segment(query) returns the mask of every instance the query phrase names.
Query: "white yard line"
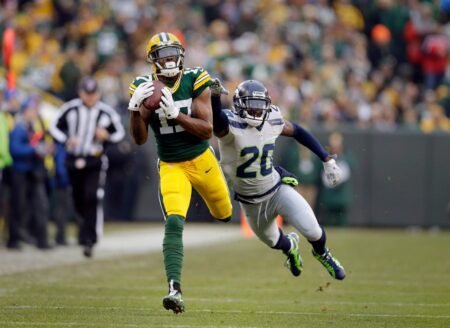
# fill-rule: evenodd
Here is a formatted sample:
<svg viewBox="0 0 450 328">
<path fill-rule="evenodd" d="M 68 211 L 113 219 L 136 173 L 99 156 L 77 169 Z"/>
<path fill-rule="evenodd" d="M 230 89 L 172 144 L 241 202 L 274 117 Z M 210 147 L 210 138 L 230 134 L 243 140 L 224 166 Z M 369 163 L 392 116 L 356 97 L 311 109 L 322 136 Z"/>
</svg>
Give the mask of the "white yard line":
<svg viewBox="0 0 450 328">
<path fill-rule="evenodd" d="M 190 308 L 189 312 L 205 313 L 242 314 L 280 315 L 309 316 L 322 316 L 345 317 L 367 317 L 416 318 L 441 319 L 450 319 L 450 315 L 442 314 L 443 315 L 419 314 L 401 314 L 379 313 L 347 313 L 325 312 L 307 312 L 285 311 L 256 311 L 234 310 L 206 309 L 196 310 Z M 33 310 L 39 309 L 56 310 L 73 309 L 85 311 L 98 311 L 103 308 L 96 306 L 95 308 L 91 307 L 75 306 L 29 306 L 23 305 L 14 307 L 10 306 L 4 307 L 4 309 L 12 309 L 20 311 Z M 106 306 L 102 307 L 108 311 L 113 310 L 123 310 L 123 307 Z M 126 308 L 135 311 L 141 311 L 147 313 L 149 308 L 143 308 L 131 307 L 133 308 Z M 166 312 L 162 308 L 159 312 Z"/>
<path fill-rule="evenodd" d="M 376 302 L 354 301 L 330 301 L 320 300 L 316 301 L 312 300 L 296 300 L 296 304 L 301 305 L 331 305 L 374 306 L 399 307 L 426 308 L 450 308 L 450 303 L 433 303 L 428 304 L 424 303 L 400 302 Z M 190 301 L 200 303 L 206 303 L 210 304 L 215 303 L 250 304 L 261 304 L 261 300 L 251 300 L 243 298 L 216 298 L 194 297 L 186 297 Z M 141 296 L 123 296 L 117 295 L 113 296 L 109 295 L 105 296 L 99 295 L 87 295 L 82 298 L 89 300 L 149 300 L 153 298 L 159 300 L 161 297 Z M 287 305 L 292 304 L 292 300 L 264 300 L 264 304 L 271 305 Z M 35 293 L 26 293 L 31 297 L 36 298 L 40 296 L 45 299 L 48 295 Z M 65 294 L 60 296 L 65 299 L 78 299 L 79 296 Z M 165 286 L 154 289 L 166 291 Z M 190 287 L 190 291 L 197 290 L 199 288 Z M 12 307 L 16 309 L 21 307 Z"/>
<path fill-rule="evenodd" d="M 82 255 L 80 247 L 75 245 L 75 241 L 72 241 L 73 246 L 61 247 L 56 247 L 50 250 L 42 251 L 33 247 L 27 246 L 21 251 L 10 251 L 4 248 L 0 248 L 0 275 L 10 274 L 76 263 L 101 259 L 111 258 L 117 256 L 143 254 L 162 250 L 162 243 L 164 232 L 163 223 L 159 226 L 154 226 L 142 227 L 138 230 L 114 232 L 105 234 L 98 244 L 94 249 L 94 257 L 91 259 L 87 259 Z M 232 224 L 228 225 L 212 224 L 192 224 L 186 223 L 183 238 L 185 247 L 190 247 L 215 244 L 230 240 L 243 238 L 241 232 L 239 225 Z"/>
</svg>

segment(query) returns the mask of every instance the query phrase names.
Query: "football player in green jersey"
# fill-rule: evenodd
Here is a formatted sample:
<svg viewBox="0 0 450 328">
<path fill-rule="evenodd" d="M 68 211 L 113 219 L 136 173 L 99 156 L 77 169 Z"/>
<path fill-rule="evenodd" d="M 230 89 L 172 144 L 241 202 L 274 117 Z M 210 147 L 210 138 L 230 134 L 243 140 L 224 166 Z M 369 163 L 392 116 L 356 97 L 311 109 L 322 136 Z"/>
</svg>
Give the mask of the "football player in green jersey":
<svg viewBox="0 0 450 328">
<path fill-rule="evenodd" d="M 226 222 L 230 220 L 232 212 L 231 201 L 227 185 L 219 165 L 210 147 L 208 139 L 213 135 L 212 114 L 209 85 L 211 79 L 207 71 L 200 67 L 194 68 L 183 67 L 184 57 L 184 49 L 178 38 L 170 33 L 163 32 L 154 35 L 148 43 L 147 56 L 153 70 L 151 75 L 137 77 L 130 85 L 130 130 L 136 144 L 144 144 L 148 137 L 148 125 L 154 131 L 159 159 L 160 201 L 165 219 L 165 234 L 163 244 L 164 261 L 169 288 L 169 294 L 162 299 L 164 307 L 177 313 L 184 312 L 184 306 L 180 286 L 183 255 L 182 233 L 190 201 L 192 187 L 201 195 L 213 217 L 218 220 Z M 164 83 L 166 87 L 162 89 L 163 95 L 158 109 L 152 112 L 146 120 L 141 116 L 139 109 L 144 99 L 152 95 L 154 89 L 153 80 L 158 80 Z"/>
</svg>

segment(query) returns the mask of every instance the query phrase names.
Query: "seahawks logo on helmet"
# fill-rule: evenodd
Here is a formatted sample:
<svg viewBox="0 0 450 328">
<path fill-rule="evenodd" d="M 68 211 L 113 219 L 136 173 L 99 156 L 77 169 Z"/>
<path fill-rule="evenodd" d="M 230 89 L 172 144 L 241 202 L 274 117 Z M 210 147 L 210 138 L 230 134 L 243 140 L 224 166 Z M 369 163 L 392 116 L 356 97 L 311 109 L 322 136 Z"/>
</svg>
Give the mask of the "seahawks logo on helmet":
<svg viewBox="0 0 450 328">
<path fill-rule="evenodd" d="M 147 44 L 147 59 L 152 64 L 153 70 L 156 75 L 161 75 L 167 77 L 175 77 L 183 68 L 185 50 L 179 40 L 173 33 L 163 32 L 153 35 Z"/>
<path fill-rule="evenodd" d="M 260 82 L 255 80 L 246 80 L 239 84 L 235 91 L 233 98 L 233 102 L 234 108 L 238 115 L 246 121 L 250 126 L 257 127 L 262 125 L 266 119 L 270 110 L 271 100 L 266 87 Z"/>
</svg>

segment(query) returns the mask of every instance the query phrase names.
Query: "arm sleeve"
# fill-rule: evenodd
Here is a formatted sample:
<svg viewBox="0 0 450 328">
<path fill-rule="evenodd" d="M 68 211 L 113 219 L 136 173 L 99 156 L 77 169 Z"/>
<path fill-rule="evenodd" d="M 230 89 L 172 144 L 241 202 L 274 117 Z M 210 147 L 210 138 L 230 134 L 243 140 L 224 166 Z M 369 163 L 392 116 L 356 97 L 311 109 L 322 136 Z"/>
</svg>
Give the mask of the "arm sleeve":
<svg viewBox="0 0 450 328">
<path fill-rule="evenodd" d="M 67 141 L 68 137 L 68 126 L 66 118 L 67 114 L 67 110 L 63 109 L 56 119 L 54 123 L 50 126 L 49 131 L 50 135 L 58 142 L 60 143 L 64 143 Z"/>
<path fill-rule="evenodd" d="M 315 154 L 324 162 L 329 155 L 329 154 L 315 137 L 310 133 L 301 127 L 297 124 L 292 122 L 292 123 L 294 127 L 294 133 L 293 137 L 301 144 L 308 148 L 309 149 Z"/>
<path fill-rule="evenodd" d="M 211 97 L 211 101 L 213 116 L 213 130 L 215 134 L 225 130 L 229 125 L 228 117 L 226 115 L 222 110 L 220 96 L 213 96 Z"/>
<path fill-rule="evenodd" d="M 125 136 L 125 131 L 120 119 L 120 116 L 112 109 L 111 108 L 110 120 L 111 118 L 111 123 L 107 128 L 107 130 L 110 134 L 110 141 L 114 143 L 116 143 L 122 140 Z"/>
<path fill-rule="evenodd" d="M 202 68 L 198 67 L 192 71 L 194 75 L 193 84 L 193 98 L 196 98 L 201 95 L 204 90 L 209 86 L 211 82 L 211 78 L 208 72 Z"/>
</svg>

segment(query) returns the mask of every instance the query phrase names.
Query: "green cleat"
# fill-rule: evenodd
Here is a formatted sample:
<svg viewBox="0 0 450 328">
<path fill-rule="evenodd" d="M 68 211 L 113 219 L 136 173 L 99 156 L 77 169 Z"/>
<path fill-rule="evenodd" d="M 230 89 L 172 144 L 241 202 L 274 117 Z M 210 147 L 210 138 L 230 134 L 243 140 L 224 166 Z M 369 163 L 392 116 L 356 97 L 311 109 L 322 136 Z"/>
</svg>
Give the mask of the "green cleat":
<svg viewBox="0 0 450 328">
<path fill-rule="evenodd" d="M 166 310 L 171 310 L 176 314 L 184 312 L 184 303 L 182 299 L 182 293 L 176 290 L 172 290 L 168 295 L 163 298 L 163 305 Z"/>
<path fill-rule="evenodd" d="M 303 265 L 301 257 L 298 249 L 299 237 L 295 232 L 292 232 L 287 235 L 287 238 L 289 238 L 291 242 L 291 247 L 288 253 L 286 254 L 288 258 L 287 257 L 286 265 L 294 276 L 299 276 L 303 270 Z"/>
<path fill-rule="evenodd" d="M 344 279 L 346 275 L 345 271 L 343 267 L 337 259 L 333 257 L 329 249 L 328 250 L 327 248 L 325 253 L 321 255 L 317 254 L 313 249 L 312 252 L 313 256 L 324 266 L 332 277 L 338 280 L 342 280 Z"/>
</svg>

